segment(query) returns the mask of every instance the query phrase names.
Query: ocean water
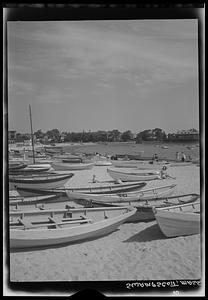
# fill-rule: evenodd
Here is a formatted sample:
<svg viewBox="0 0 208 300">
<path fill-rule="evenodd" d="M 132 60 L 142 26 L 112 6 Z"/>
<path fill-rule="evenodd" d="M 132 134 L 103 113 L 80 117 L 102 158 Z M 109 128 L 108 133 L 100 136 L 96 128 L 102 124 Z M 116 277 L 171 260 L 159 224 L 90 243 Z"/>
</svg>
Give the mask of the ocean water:
<svg viewBox="0 0 208 300">
<path fill-rule="evenodd" d="M 151 157 L 155 154 L 157 154 L 159 158 L 163 158 L 176 159 L 176 152 L 184 152 L 188 158 L 189 155 L 193 159 L 198 159 L 200 154 L 200 146 L 196 143 L 168 143 L 164 144 L 154 143 L 144 143 L 140 144 L 130 143 L 109 143 L 107 144 L 100 144 L 84 145 L 86 144 L 78 145 L 73 145 L 64 147 L 64 150 L 73 154 L 84 153 L 89 154 L 97 152 L 103 155 L 127 154 L 141 154 L 142 157 Z"/>
</svg>

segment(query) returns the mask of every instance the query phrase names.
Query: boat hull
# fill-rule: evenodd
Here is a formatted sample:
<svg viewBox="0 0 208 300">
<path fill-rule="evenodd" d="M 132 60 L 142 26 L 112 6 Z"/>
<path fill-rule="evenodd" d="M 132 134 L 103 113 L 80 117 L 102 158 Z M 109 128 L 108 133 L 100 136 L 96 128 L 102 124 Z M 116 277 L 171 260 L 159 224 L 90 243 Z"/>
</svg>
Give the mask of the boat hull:
<svg viewBox="0 0 208 300">
<path fill-rule="evenodd" d="M 131 205 L 131 206 L 136 208 L 137 210 L 134 215 L 133 215 L 125 222 L 131 222 L 150 221 L 155 219 L 155 215 L 153 211 L 153 207 L 158 208 L 165 207 L 169 207 L 180 204 L 182 200 L 184 204 L 185 203 L 193 203 L 199 198 L 199 194 L 192 194 L 176 196 L 170 196 L 174 190 L 174 187 L 168 191 L 159 197 L 155 196 L 143 197 L 136 201 L 130 201 L 126 200 L 106 202 L 101 201 L 85 200 L 84 199 L 76 200 L 79 204 L 86 206 L 96 207 L 97 206 L 122 206 Z"/>
<path fill-rule="evenodd" d="M 140 202 L 150 199 L 157 199 L 158 197 L 167 196 L 171 194 L 173 192 L 176 185 L 175 184 L 173 185 L 165 186 L 149 189 L 139 191 L 122 193 L 110 194 L 89 194 L 85 193 L 73 192 L 67 191 L 67 195 L 70 200 L 80 200 L 80 199 L 88 201 L 88 202 L 93 201 L 97 201 L 111 203 L 121 203 L 124 205 L 128 204 L 128 203 L 133 201 L 134 203 L 131 203 L 132 206 L 137 201 Z"/>
<path fill-rule="evenodd" d="M 109 169 L 107 169 L 108 174 L 115 180 L 120 180 L 124 182 L 129 181 L 140 181 L 138 180 L 144 181 L 148 181 L 152 180 L 159 179 L 161 178 L 159 174 L 158 173 L 152 174 L 154 173 L 150 174 L 146 173 L 146 175 L 141 173 L 139 174 L 133 173 L 135 174 L 124 172 L 120 172 Z"/>
<path fill-rule="evenodd" d="M 200 233 L 200 214 L 198 213 L 187 213 L 164 210 L 157 209 L 155 213 L 155 217 L 160 228 L 166 237 L 171 237 L 184 236 L 198 234 Z"/>
<path fill-rule="evenodd" d="M 27 197 L 26 198 L 17 196 L 18 197 L 9 197 L 9 208 L 11 209 L 15 209 L 15 210 L 22 206 L 26 205 L 42 203 L 47 203 L 55 200 L 56 199 L 57 201 L 57 195 L 43 195 L 45 196 L 41 196 Z"/>
<path fill-rule="evenodd" d="M 46 190 L 45 188 L 41 190 L 40 188 L 25 188 L 17 187 L 17 190 L 21 196 L 26 196 L 41 195 L 50 193 L 61 194 L 66 194 L 67 191 L 72 192 L 78 192 L 94 194 L 102 194 L 127 192 L 139 190 L 143 188 L 146 184 L 145 182 L 136 182 L 138 183 L 124 184 L 120 184 L 104 186 L 90 187 L 71 188 Z"/>
<path fill-rule="evenodd" d="M 95 163 L 69 163 L 55 162 L 53 163 L 52 164 L 53 168 L 57 171 L 64 170 L 87 170 L 92 169 L 92 168 L 94 164 Z"/>
<path fill-rule="evenodd" d="M 74 174 L 63 175 L 65 176 L 56 177 L 54 180 L 49 177 L 48 179 L 47 176 L 45 180 L 44 176 L 42 179 L 40 176 L 39 180 L 32 180 L 23 179 L 25 180 L 17 179 L 13 179 L 9 178 L 9 189 L 23 188 L 34 189 L 32 188 L 41 189 L 52 189 L 64 186 L 73 175 Z"/>
<path fill-rule="evenodd" d="M 115 230 L 128 218 L 135 213 L 135 209 L 132 209 L 127 212 L 121 214 L 118 216 L 110 219 L 106 219 L 97 222 L 88 224 L 84 224 L 77 226 L 73 226 L 69 228 L 46 229 L 18 230 L 16 229 L 12 230 L 10 229 L 10 249 L 27 248 L 31 248 L 38 247 L 49 246 L 72 243 L 79 241 L 90 240 L 88 239 L 97 238 L 103 236 Z"/>
<path fill-rule="evenodd" d="M 170 163 L 166 162 L 167 161 L 161 162 L 151 162 L 153 161 L 148 162 L 135 160 L 123 161 L 125 160 L 112 160 L 112 164 L 116 167 L 123 168 L 137 168 L 143 170 L 149 170 L 147 169 L 156 170 L 160 169 L 164 166 L 170 166 Z"/>
</svg>

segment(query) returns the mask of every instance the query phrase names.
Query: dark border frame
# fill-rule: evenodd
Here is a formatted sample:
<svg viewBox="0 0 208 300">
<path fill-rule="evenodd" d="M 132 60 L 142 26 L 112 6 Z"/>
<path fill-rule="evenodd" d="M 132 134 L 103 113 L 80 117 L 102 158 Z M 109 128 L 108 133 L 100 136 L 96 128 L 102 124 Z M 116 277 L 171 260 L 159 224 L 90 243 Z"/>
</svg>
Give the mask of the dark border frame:
<svg viewBox="0 0 208 300">
<path fill-rule="evenodd" d="M 158 4 L 122 4 L 118 5 L 114 4 L 68 4 L 52 4 L 47 3 L 39 4 L 10 4 L 3 3 L 4 11 L 4 43 L 5 56 L 3 81 L 4 97 L 4 123 L 5 137 L 4 142 L 7 141 L 8 121 L 8 111 L 7 104 L 8 98 L 7 63 L 7 21 L 37 21 L 86 20 L 139 19 L 198 19 L 198 49 L 199 83 L 200 138 L 200 160 L 201 164 L 200 175 L 200 181 L 201 195 L 203 195 L 204 181 L 204 171 L 202 167 L 204 163 L 205 130 L 204 119 L 204 60 L 204 34 L 205 26 L 203 16 L 204 4 L 180 4 L 176 5 Z M 103 295 L 122 296 L 139 296 L 156 293 L 163 295 L 169 293 L 173 296 L 173 291 L 197 293 L 200 288 L 200 279 L 196 279 L 196 284 L 182 284 L 179 280 L 159 281 L 142 281 L 144 287 L 136 286 L 136 282 L 107 281 L 99 282 L 95 281 L 75 282 L 10 282 L 9 277 L 6 280 L 7 287 L 13 293 L 18 295 L 21 292 L 37 295 L 41 294 L 66 295 L 70 296 L 80 291 L 80 296 L 85 296 L 93 294 L 101 296 Z M 6 265 L 9 269 L 9 254 L 7 251 L 6 256 Z M 5 142 L 4 149 L 6 158 L 7 158 L 8 146 Z M 172 282 L 177 286 L 176 288 L 170 287 L 166 282 Z M 135 284 L 135 288 L 128 289 L 127 284 Z M 6 216 L 8 213 L 8 208 L 6 207 L 3 212 Z M 145 283 L 150 284 L 150 286 L 145 286 Z M 4 182 L 4 188 L 8 187 Z M 7 238 L 7 246 L 8 244 L 8 236 Z"/>
</svg>

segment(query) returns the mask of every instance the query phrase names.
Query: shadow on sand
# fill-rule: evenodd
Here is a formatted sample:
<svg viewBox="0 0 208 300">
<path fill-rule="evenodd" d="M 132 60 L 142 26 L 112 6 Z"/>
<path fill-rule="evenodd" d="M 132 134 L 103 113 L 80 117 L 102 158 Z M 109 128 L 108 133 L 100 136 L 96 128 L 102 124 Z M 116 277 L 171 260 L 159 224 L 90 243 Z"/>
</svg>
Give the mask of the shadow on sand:
<svg viewBox="0 0 208 300">
<path fill-rule="evenodd" d="M 157 224 L 153 224 L 153 225 L 145 229 L 134 235 L 128 239 L 124 241 L 125 243 L 128 242 L 144 242 L 156 240 L 166 239 L 165 235 L 162 233 L 158 225 Z"/>
</svg>

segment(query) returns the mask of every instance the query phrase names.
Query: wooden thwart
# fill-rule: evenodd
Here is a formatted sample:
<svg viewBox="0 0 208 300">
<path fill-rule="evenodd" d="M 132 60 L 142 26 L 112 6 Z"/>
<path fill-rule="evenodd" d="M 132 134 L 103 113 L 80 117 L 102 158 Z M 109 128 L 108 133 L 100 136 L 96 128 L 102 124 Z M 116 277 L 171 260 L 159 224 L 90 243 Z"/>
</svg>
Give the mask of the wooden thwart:
<svg viewBox="0 0 208 300">
<path fill-rule="evenodd" d="M 57 219 L 53 217 L 48 217 L 48 220 L 52 223 L 48 223 L 44 221 L 43 221 L 38 224 L 31 224 L 33 223 L 27 220 L 24 220 L 20 218 L 19 218 L 16 223 L 15 221 L 10 222 L 10 226 L 19 228 L 19 227 L 18 223 L 22 225 L 26 229 L 39 228 L 43 227 L 52 226 L 61 227 L 61 225 L 72 224 L 77 224 L 92 223 L 92 219 L 80 218 L 64 218 L 60 221 Z"/>
</svg>

